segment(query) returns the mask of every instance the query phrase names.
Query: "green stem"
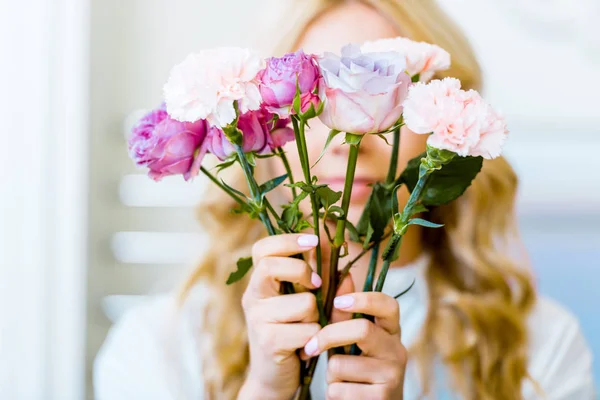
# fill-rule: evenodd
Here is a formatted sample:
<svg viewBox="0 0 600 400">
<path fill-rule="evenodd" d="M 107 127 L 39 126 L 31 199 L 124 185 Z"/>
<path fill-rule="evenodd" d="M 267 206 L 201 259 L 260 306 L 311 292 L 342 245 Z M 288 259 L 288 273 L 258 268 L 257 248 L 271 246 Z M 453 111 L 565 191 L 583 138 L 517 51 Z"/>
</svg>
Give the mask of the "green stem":
<svg viewBox="0 0 600 400">
<path fill-rule="evenodd" d="M 399 155 L 400 135 L 400 126 L 394 130 L 393 135 L 393 144 L 391 158 L 387 176 L 386 179 L 386 184 L 391 184 L 395 182 L 397 170 L 398 160 Z"/>
<path fill-rule="evenodd" d="M 393 141 L 391 158 L 385 182 L 387 188 L 395 182 L 399 155 L 400 137 L 400 126 L 393 130 Z M 383 241 L 385 237 L 381 237 L 374 245 L 365 281 L 363 288 L 363 292 L 370 292 L 374 290 L 374 283 L 381 241 Z M 370 315 L 365 315 L 358 313 L 353 314 L 353 318 L 365 318 L 374 323 L 374 317 Z M 361 351 L 357 345 L 353 344 L 350 350 L 350 355 L 360 355 Z"/>
<path fill-rule="evenodd" d="M 377 264 L 380 245 L 379 241 L 373 248 L 371 255 L 368 272 L 366 278 L 363 288 L 363 292 L 369 292 L 373 291 L 373 286 L 374 280 Z"/>
<path fill-rule="evenodd" d="M 376 242 L 372 250 L 369 265 L 368 271 L 366 277 L 363 287 L 363 292 L 373 292 L 373 286 L 376 270 L 379 254 L 380 242 Z M 373 322 L 374 318 L 369 315 L 364 315 L 360 313 L 355 313 L 352 317 L 353 319 L 362 318 L 366 318 Z M 350 355 L 360 355 L 360 350 L 356 344 L 352 344 L 350 351 Z"/>
<path fill-rule="evenodd" d="M 262 198 L 259 187 L 254 177 L 253 170 L 246 158 L 244 151 L 240 145 L 234 145 L 237 153 L 239 162 L 243 169 L 250 192 L 253 203 L 253 207 L 255 207 L 258 213 L 259 218 L 267 230 L 269 236 L 275 236 L 276 232 L 267 211 L 265 207 L 265 202 Z M 289 282 L 282 282 L 282 290 L 284 294 L 290 294 L 295 292 L 293 284 Z"/>
<path fill-rule="evenodd" d="M 301 120 L 297 117 L 293 115 L 292 119 L 297 147 L 304 176 L 305 183 L 309 185 L 312 184 L 312 179 L 305 135 L 305 122 Z M 309 196 L 311 203 L 313 221 L 314 233 L 318 238 L 320 243 L 319 212 L 319 207 L 315 193 L 311 192 Z M 322 287 L 316 289 L 315 294 L 317 302 L 317 307 L 319 311 L 319 321 L 321 326 L 325 326 L 327 322 L 326 314 L 324 313 Z M 322 252 L 320 244 L 315 249 L 316 253 L 316 264 L 317 274 L 322 278 Z"/>
<path fill-rule="evenodd" d="M 289 162 L 285 153 L 281 147 L 277 148 L 277 153 L 281 159 L 287 174 L 290 185 L 295 183 Z M 297 191 L 295 187 L 290 188 L 294 199 L 297 195 Z"/>
<path fill-rule="evenodd" d="M 393 249 L 400 245 L 402 240 L 403 236 L 399 235 L 393 235 L 388 244 L 388 249 L 386 249 L 388 256 L 384 260 L 382 268 L 378 278 L 377 283 L 374 290 L 376 292 L 381 292 L 383 288 L 390 265 L 393 259 L 394 251 Z"/>
<path fill-rule="evenodd" d="M 362 250 L 356 257 L 346 264 L 346 265 L 340 272 L 339 282 L 343 281 L 348 274 L 353 265 L 357 262 L 367 253 L 372 250 L 375 246 L 379 246 L 381 242 L 389 237 L 392 233 L 386 233 L 379 241 L 375 241 L 370 244 L 368 248 Z"/>
<path fill-rule="evenodd" d="M 201 167 L 200 169 L 202 173 L 206 176 L 215 184 L 232 197 L 235 201 L 241 205 L 246 205 L 246 202 L 242 199 L 234 192 L 224 185 L 204 167 Z"/>
<path fill-rule="evenodd" d="M 347 144 L 350 146 L 345 180 L 341 206 L 343 214 L 337 221 L 335 237 L 331 249 L 328 292 L 326 297 L 325 310 L 326 315 L 331 315 L 333 305 L 333 301 L 338 285 L 338 267 L 341 248 L 345 241 L 345 235 L 346 221 L 351 198 L 352 190 L 359 150 L 360 140 L 355 143 Z"/>
<path fill-rule="evenodd" d="M 394 249 L 400 246 L 404 234 L 404 230 L 402 233 L 394 234 L 388 243 L 385 253 L 386 256 L 374 291 L 380 292 L 382 291 L 391 262 L 394 261 L 394 255 L 397 253 Z M 401 226 L 407 226 L 410 218 L 413 214 L 413 209 L 421 197 L 430 175 L 429 173 L 421 173 L 416 185 L 412 192 L 401 216 Z"/>
</svg>

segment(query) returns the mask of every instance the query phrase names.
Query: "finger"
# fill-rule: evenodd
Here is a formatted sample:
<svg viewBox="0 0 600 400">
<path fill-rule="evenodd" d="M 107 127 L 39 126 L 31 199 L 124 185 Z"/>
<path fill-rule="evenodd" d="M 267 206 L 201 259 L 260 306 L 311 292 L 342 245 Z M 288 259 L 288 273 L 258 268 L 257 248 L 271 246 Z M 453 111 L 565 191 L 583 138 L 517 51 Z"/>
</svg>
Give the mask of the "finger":
<svg viewBox="0 0 600 400">
<path fill-rule="evenodd" d="M 383 293 L 377 292 L 359 292 L 336 297 L 334 300 L 334 305 L 335 309 L 348 313 L 361 313 L 374 316 L 376 319 L 376 324 L 380 326 L 389 333 L 394 335 L 400 333 L 400 312 L 397 300 Z"/>
<path fill-rule="evenodd" d="M 387 387 L 381 385 L 373 385 L 357 383 L 345 383 L 336 382 L 328 386 L 326 400 L 336 400 L 359 399 L 389 399 Z"/>
<path fill-rule="evenodd" d="M 259 300 L 251 310 L 250 317 L 268 323 L 282 323 L 305 322 L 317 322 L 319 317 L 315 294 L 308 292 L 300 293 L 268 298 Z"/>
<path fill-rule="evenodd" d="M 297 324 L 268 324 L 260 326 L 261 331 L 259 335 L 259 344 L 263 353 L 272 355 L 295 351 L 302 348 L 310 339 L 313 336 L 319 331 L 320 327 L 319 323 L 299 323 Z"/>
<path fill-rule="evenodd" d="M 255 243 L 252 250 L 252 256 L 255 263 L 258 263 L 262 258 L 272 256 L 286 257 L 305 252 L 315 248 L 318 244 L 318 238 L 316 235 L 306 234 L 284 234 L 280 235 L 270 236 Z"/>
<path fill-rule="evenodd" d="M 320 330 L 318 334 L 307 343 L 302 352 L 311 358 L 329 349 L 351 345 L 356 343 L 365 356 L 372 356 L 376 358 L 387 359 L 395 359 L 399 358 L 401 343 L 399 337 L 390 335 L 380 327 L 365 319 L 356 319 L 332 324 L 326 326 Z"/>
<path fill-rule="evenodd" d="M 352 276 L 350 272 L 346 277 L 341 283 L 337 290 L 336 295 L 338 297 L 355 292 L 355 288 Z M 338 310 L 339 309 L 333 308 L 331 316 L 331 321 L 334 323 L 352 319 L 351 318 L 351 315 L 346 312 Z"/>
<path fill-rule="evenodd" d="M 346 355 L 335 355 L 328 361 L 327 376 L 327 383 L 330 384 L 336 382 L 350 382 L 370 384 L 384 384 L 396 387 L 403 381 L 403 362 L 387 360 L 380 360 L 368 357 L 361 357 Z"/>
<path fill-rule="evenodd" d="M 302 260 L 286 257 L 267 257 L 260 260 L 250 280 L 249 287 L 255 298 L 264 298 L 276 296 L 280 295 L 280 283 L 284 281 L 289 282 L 296 283 L 310 289 L 314 289 L 321 286 L 322 282 L 320 278 L 311 268 L 307 263 Z"/>
</svg>

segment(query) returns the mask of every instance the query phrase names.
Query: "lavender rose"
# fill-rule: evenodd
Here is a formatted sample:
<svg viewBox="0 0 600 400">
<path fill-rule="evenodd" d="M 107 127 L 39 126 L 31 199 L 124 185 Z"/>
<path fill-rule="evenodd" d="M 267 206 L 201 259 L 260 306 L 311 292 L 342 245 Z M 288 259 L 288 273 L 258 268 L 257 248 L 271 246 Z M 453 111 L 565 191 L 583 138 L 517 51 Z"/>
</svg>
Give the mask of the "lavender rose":
<svg viewBox="0 0 600 400">
<path fill-rule="evenodd" d="M 150 112 L 141 119 L 132 130 L 129 140 L 129 154 L 138 166 L 149 168 L 148 176 L 159 182 L 165 176 L 182 174 L 185 180 L 189 180 L 197 176 L 203 158 L 206 152 L 205 140 L 207 135 L 207 123 L 203 120 L 193 123 L 180 122 L 170 118 L 164 105 Z"/>
<path fill-rule="evenodd" d="M 301 50 L 294 53 L 289 53 L 280 58 L 273 57 L 267 60 L 267 66 L 257 76 L 259 83 L 259 88 L 264 104 L 269 111 L 285 118 L 294 112 L 292 106 L 296 93 L 296 84 L 298 83 L 302 103 L 301 113 L 307 112 L 312 104 L 317 111 L 319 99 L 316 93 L 320 75 L 319 68 L 314 55 L 308 55 Z"/>
<path fill-rule="evenodd" d="M 273 125 L 273 114 L 262 108 L 259 110 L 247 112 L 239 116 L 238 128 L 242 133 L 242 148 L 245 153 L 253 152 L 259 154 L 266 154 L 294 139 L 294 135 L 293 130 L 286 126 L 290 120 L 279 120 Z M 208 151 L 213 154 L 221 160 L 225 160 L 235 153 L 235 148 L 220 128 L 211 127 L 208 136 Z"/>
<path fill-rule="evenodd" d="M 348 45 L 343 48 L 341 57 L 331 53 L 326 53 L 319 61 L 322 74 L 322 81 L 320 85 L 321 97 L 325 102 L 323 112 L 320 116 L 321 121 L 331 129 L 356 134 L 378 133 L 386 131 L 398 121 L 402 114 L 402 104 L 406 97 L 411 80 L 410 76 L 406 72 L 406 63 L 404 55 L 394 52 L 388 52 L 363 54 L 357 45 Z"/>
</svg>

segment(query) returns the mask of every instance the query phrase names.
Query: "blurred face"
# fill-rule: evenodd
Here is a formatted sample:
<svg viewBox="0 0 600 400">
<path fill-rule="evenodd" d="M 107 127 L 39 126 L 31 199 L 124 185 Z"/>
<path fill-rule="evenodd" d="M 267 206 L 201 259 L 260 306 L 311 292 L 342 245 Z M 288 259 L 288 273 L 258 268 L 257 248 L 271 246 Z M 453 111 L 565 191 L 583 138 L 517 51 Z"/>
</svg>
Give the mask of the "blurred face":
<svg viewBox="0 0 600 400">
<path fill-rule="evenodd" d="M 376 11 L 365 5 L 357 2 L 341 6 L 324 14 L 311 24 L 298 43 L 298 47 L 309 53 L 320 54 L 327 51 L 338 53 L 343 46 L 349 43 L 361 43 L 365 41 L 398 36 L 398 32 L 387 20 Z M 356 222 L 360 215 L 371 190 L 368 185 L 376 181 L 382 181 L 386 178 L 392 148 L 376 135 L 368 135 L 362 140 L 354 182 L 349 213 L 349 220 Z M 342 192 L 345 178 L 348 155 L 348 146 L 341 144 L 344 137 L 342 132 L 333 141 L 326 154 L 312 170 L 313 175 L 319 177 L 319 183 L 327 184 L 334 190 Z M 317 160 L 324 146 L 330 130 L 317 119 L 310 120 L 306 133 L 308 151 L 311 162 Z M 402 171 L 408 161 L 425 150 L 426 137 L 403 130 L 401 137 L 401 145 L 398 172 Z M 303 180 L 303 174 L 299 160 L 295 155 L 295 142 L 286 144 L 286 151 L 289 156 L 293 175 L 298 180 Z M 283 166 L 275 161 L 273 168 L 277 175 L 285 174 Z M 401 190 L 399 194 L 400 207 L 408 200 L 408 193 Z"/>
</svg>

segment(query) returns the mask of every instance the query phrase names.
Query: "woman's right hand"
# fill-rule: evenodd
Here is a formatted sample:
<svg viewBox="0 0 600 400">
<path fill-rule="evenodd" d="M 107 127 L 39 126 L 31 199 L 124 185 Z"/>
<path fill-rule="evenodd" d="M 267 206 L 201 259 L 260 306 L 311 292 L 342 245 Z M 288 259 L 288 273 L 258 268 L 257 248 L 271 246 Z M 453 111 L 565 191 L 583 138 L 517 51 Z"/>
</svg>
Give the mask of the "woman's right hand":
<svg viewBox="0 0 600 400">
<path fill-rule="evenodd" d="M 280 294 L 281 282 L 291 282 L 313 290 L 322 284 L 321 279 L 305 261 L 289 256 L 313 250 L 318 244 L 318 239 L 315 235 L 299 234 L 287 234 L 267 237 L 259 241 L 254 245 L 252 253 L 254 269 L 248 286 L 242 298 L 242 303 L 247 323 L 250 353 L 250 366 L 248 375 L 238 397 L 240 399 L 291 399 L 299 386 L 300 370 L 300 360 L 296 351 L 304 347 L 309 340 L 320 330 L 315 294 L 307 292 L 285 295 Z"/>
</svg>

